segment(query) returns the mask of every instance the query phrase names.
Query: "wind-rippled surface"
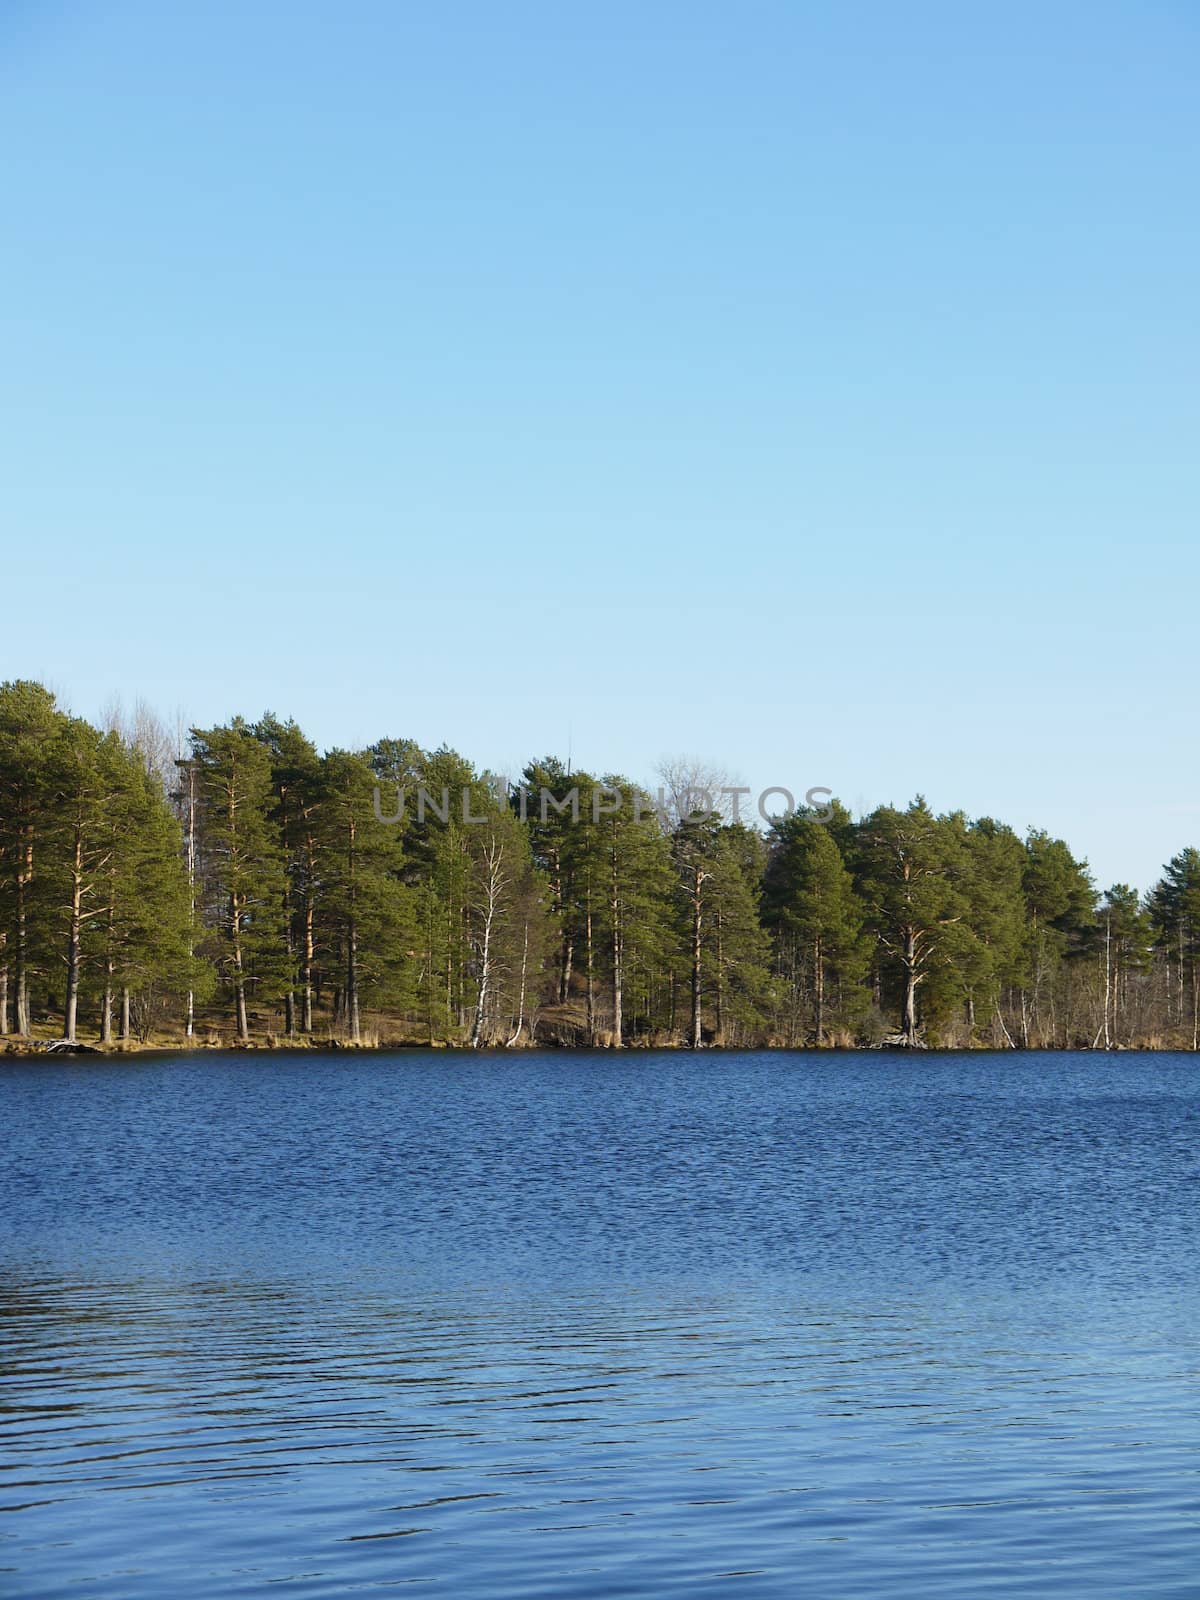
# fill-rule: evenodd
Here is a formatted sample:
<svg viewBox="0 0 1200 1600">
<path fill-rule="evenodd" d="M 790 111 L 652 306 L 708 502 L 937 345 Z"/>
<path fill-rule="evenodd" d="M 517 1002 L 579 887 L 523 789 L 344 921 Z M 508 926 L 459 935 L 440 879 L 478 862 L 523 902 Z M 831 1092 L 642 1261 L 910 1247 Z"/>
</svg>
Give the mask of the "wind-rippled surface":
<svg viewBox="0 0 1200 1600">
<path fill-rule="evenodd" d="M 727 1055 L 253 1056 L 0 1067 L 0 1594 L 219 1597 L 287 1590 L 313 1596 L 408 1588 L 459 1596 L 881 1596 L 1196 1597 L 1200 1567 L 1200 1106 L 1192 1057 Z"/>
</svg>

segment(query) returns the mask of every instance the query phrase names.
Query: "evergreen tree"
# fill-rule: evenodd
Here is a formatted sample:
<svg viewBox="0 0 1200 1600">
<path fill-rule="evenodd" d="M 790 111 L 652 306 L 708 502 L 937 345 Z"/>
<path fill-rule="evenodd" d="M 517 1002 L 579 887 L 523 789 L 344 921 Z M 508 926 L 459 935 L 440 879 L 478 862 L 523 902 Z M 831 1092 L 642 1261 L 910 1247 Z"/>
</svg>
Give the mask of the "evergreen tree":
<svg viewBox="0 0 1200 1600">
<path fill-rule="evenodd" d="M 818 1046 L 825 1043 L 831 993 L 834 998 L 834 1020 L 839 1028 L 853 1027 L 865 1007 L 866 996 L 861 984 L 869 956 L 864 934 L 864 907 L 829 825 L 816 821 L 811 812 L 803 809 L 773 823 L 764 882 L 763 919 L 775 937 L 778 967 L 794 997 L 808 1010 L 807 1036 Z M 789 1029 L 791 1042 L 796 1042 L 794 1029 Z"/>
<path fill-rule="evenodd" d="M 226 726 L 192 730 L 192 759 L 196 768 L 203 891 L 207 921 L 214 934 L 214 957 L 225 995 L 232 1004 L 236 1038 L 243 1043 L 249 1040 L 249 998 L 273 1002 L 286 991 L 288 980 L 282 913 L 285 885 L 283 853 L 271 815 L 274 803 L 270 752 L 240 717 Z"/>
<path fill-rule="evenodd" d="M 648 1009 L 649 997 L 643 975 L 656 954 L 670 944 L 672 875 L 669 845 L 647 794 L 621 775 L 611 775 L 589 787 L 584 797 L 587 810 L 581 821 L 588 850 L 588 871 L 598 882 L 593 919 L 609 1004 L 608 1044 L 619 1049 L 628 1041 L 630 1007 Z"/>
<path fill-rule="evenodd" d="M 552 783 L 537 799 L 536 813 L 543 840 L 556 837 L 561 902 L 562 950 L 559 993 L 569 1003 L 575 988 L 582 991 L 585 1034 L 589 1047 L 599 1044 L 600 1022 L 600 998 L 603 982 L 599 956 L 603 946 L 602 923 L 607 892 L 608 872 L 604 838 L 599 828 L 591 824 L 588 809 L 597 782 L 587 771 L 571 775 L 564 790 Z"/>
<path fill-rule="evenodd" d="M 1004 994 L 1020 985 L 1025 975 L 1025 908 L 1023 895 L 1024 845 L 1014 830 L 987 817 L 964 826 L 960 887 L 966 903 L 965 923 L 971 939 L 963 954 L 963 984 L 966 1006 L 966 1023 L 972 1038 L 985 1023 L 993 1029 L 992 1043 L 1014 1043 L 1003 1013 Z"/>
<path fill-rule="evenodd" d="M 55 794 L 53 840 L 49 874 L 53 888 L 64 975 L 63 1038 L 70 1042 L 76 1039 L 78 1004 L 85 965 L 97 945 L 92 931 L 97 921 L 102 930 L 109 903 L 106 891 L 112 880 L 120 834 L 114 822 L 126 820 L 124 804 L 138 771 L 115 734 L 102 735 L 83 719 L 71 718 L 62 724 L 51 755 L 51 778 Z"/>
<path fill-rule="evenodd" d="M 35 981 L 50 974 L 57 955 L 52 930 L 50 882 L 43 868 L 48 839 L 57 825 L 59 801 L 54 776 L 57 743 L 68 720 L 42 685 L 20 679 L 0 685 L 0 906 L 4 919 L 3 943 L 0 947 L 0 1029 L 7 1033 L 11 988 L 17 1034 L 28 1037 L 32 1030 L 32 995 Z"/>
<path fill-rule="evenodd" d="M 322 914 L 332 948 L 338 953 L 337 1023 L 354 1043 L 361 1042 L 363 1006 L 393 1002 L 404 1005 L 410 994 L 406 984 L 413 934 L 410 898 L 403 884 L 403 856 L 397 827 L 377 819 L 373 803 L 376 776 L 369 755 L 333 750 L 322 759 L 320 827 L 323 886 Z"/>
<path fill-rule="evenodd" d="M 746 1021 L 746 1003 L 752 994 L 759 1019 L 765 1006 L 768 977 L 768 944 L 762 933 L 757 908 L 764 856 L 759 841 L 741 824 L 723 824 L 719 811 L 707 809 L 709 800 L 697 798 L 693 810 L 687 802 L 676 808 L 678 817 L 670 845 L 676 876 L 677 926 L 687 998 L 687 1042 L 695 1050 L 706 1042 L 704 1019 L 706 998 L 710 1015 L 709 1038 L 723 1041 L 728 998 L 727 978 L 737 975 L 733 991 L 741 1021 Z M 741 954 L 735 957 L 736 940 L 741 940 Z"/>
<path fill-rule="evenodd" d="M 1188 1024 L 1191 1049 L 1200 1047 L 1200 986 L 1197 981 L 1200 964 L 1200 851 L 1188 846 L 1165 865 L 1163 877 L 1149 895 L 1148 908 L 1158 944 L 1174 974 L 1172 997 L 1177 1021 Z"/>
<path fill-rule="evenodd" d="M 579 922 L 572 875 L 578 856 L 575 818 L 578 814 L 580 779 L 571 777 L 565 764 L 551 756 L 526 764 L 511 802 L 515 811 L 525 820 L 534 862 L 545 875 L 550 891 L 549 910 L 557 928 L 558 948 L 556 999 L 565 1004 L 570 997 Z M 585 774 L 584 787 L 590 790 L 591 785 Z"/>
<path fill-rule="evenodd" d="M 1089 934 L 1094 925 L 1095 892 L 1085 862 L 1077 861 L 1064 841 L 1053 838 L 1043 831 L 1031 830 L 1026 841 L 1026 858 L 1022 877 L 1026 916 L 1024 966 L 1027 981 L 1020 994 L 1022 1043 L 1027 1046 L 1036 1042 L 1068 1042 L 1066 1019 L 1057 1012 L 1058 980 L 1065 962 L 1085 951 Z"/>
<path fill-rule="evenodd" d="M 878 1007 L 894 1006 L 905 1041 L 1040 1045 L 1200 1042 L 1200 850 L 1181 850 L 1145 902 L 1119 883 L 1098 900 L 1087 867 L 1060 839 L 1032 830 L 1024 841 L 995 819 L 882 806 L 859 826 L 838 803 L 823 821 L 804 811 L 774 824 L 766 841 L 755 829 L 727 822 L 699 798 L 725 781 L 687 761 L 673 765 L 659 806 L 622 776 L 597 780 L 549 757 L 525 767 L 523 789 L 505 798 L 457 752 L 383 738 L 367 752 L 318 751 L 295 724 L 270 715 L 195 732 L 178 795 L 186 837 L 162 794 L 171 741 L 148 707 L 102 731 L 63 712 L 39 684 L 0 684 L 0 1031 L 28 1034 L 58 1012 L 69 1040 L 95 1016 L 105 1045 L 136 1030 L 146 1038 L 181 993 L 204 1012 L 218 984 L 241 1043 L 251 1036 L 251 1006 L 282 1006 L 287 1032 L 312 1033 L 318 1014 L 352 1041 L 364 1039 L 364 1011 L 385 1013 L 410 1036 L 481 1046 L 542 1037 L 620 1046 L 642 1039 L 731 1044 L 879 1037 L 863 980 L 869 969 Z"/>
<path fill-rule="evenodd" d="M 322 836 L 321 806 L 325 773 L 315 747 L 293 721 L 283 722 L 269 712 L 254 726 L 254 734 L 270 752 L 273 802 L 270 813 L 282 850 L 285 873 L 282 909 L 287 977 L 285 996 L 285 1030 L 289 1038 L 299 1032 L 312 1035 L 317 958 L 318 899 L 322 883 L 320 851 Z"/>
<path fill-rule="evenodd" d="M 1101 1030 L 1105 1049 L 1120 1043 L 1122 1034 L 1127 1031 L 1131 1004 L 1131 981 L 1148 969 L 1153 938 L 1152 921 L 1142 906 L 1137 892 L 1128 885 L 1118 884 L 1109 888 L 1102 897 L 1097 915 L 1095 941 L 1103 972 L 1103 1009 Z"/>
<path fill-rule="evenodd" d="M 761 835 L 741 823 L 720 825 L 715 832 L 706 934 L 703 940 L 703 977 L 711 1002 L 714 1044 L 737 1044 L 760 1037 L 771 999 L 770 939 L 762 924 L 760 903 L 767 848 Z"/>
<path fill-rule="evenodd" d="M 471 766 L 456 752 L 446 747 L 428 754 L 413 755 L 413 783 L 407 796 L 404 827 L 405 881 L 413 890 L 413 909 L 419 964 L 415 979 L 415 994 L 429 1042 L 439 1037 L 461 1042 L 475 997 L 468 969 L 470 965 L 471 891 L 469 853 L 461 802 L 463 788 L 470 790 L 476 781 Z"/>
<path fill-rule="evenodd" d="M 186 992 L 206 1001 L 212 989 L 212 970 L 193 954 L 195 939 L 192 899 L 180 825 L 167 804 L 158 767 L 147 764 L 140 749 L 125 742 L 122 761 L 114 776 L 112 803 L 106 808 L 104 854 L 107 862 L 98 891 L 100 907 L 93 934 L 96 950 L 92 965 L 96 975 L 89 991 L 99 1004 L 101 1043 L 112 1042 L 115 1000 L 120 995 L 120 1038 L 130 1039 L 135 1011 L 141 1037 Z"/>
<path fill-rule="evenodd" d="M 881 806 L 864 821 L 861 834 L 861 892 L 868 908 L 868 917 L 880 947 L 881 963 L 899 990 L 901 1035 L 909 1046 L 919 1038 L 918 992 L 947 962 L 954 929 L 964 916 L 966 904 L 955 886 L 955 869 L 959 861 L 953 829 L 934 816 L 920 795 L 903 811 Z"/>
</svg>

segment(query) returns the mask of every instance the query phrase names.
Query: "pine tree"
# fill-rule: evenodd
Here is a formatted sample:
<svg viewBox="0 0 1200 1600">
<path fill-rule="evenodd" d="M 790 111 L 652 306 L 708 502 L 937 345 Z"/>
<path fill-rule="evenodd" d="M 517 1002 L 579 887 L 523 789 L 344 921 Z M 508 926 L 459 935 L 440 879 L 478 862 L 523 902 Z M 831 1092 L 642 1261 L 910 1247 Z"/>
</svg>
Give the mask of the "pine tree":
<svg viewBox="0 0 1200 1600">
<path fill-rule="evenodd" d="M 1200 851 L 1188 846 L 1165 865 L 1163 877 L 1150 893 L 1148 907 L 1160 948 L 1164 951 L 1169 965 L 1174 967 L 1176 981 L 1173 987 L 1177 1018 L 1181 1024 L 1186 1021 L 1190 1029 L 1190 1047 L 1195 1051 L 1200 1045 L 1200 984 L 1197 977 L 1200 964 Z"/>
<path fill-rule="evenodd" d="M 704 983 L 711 1000 L 714 1044 L 738 1044 L 761 1034 L 771 997 L 770 938 L 762 925 L 760 911 L 761 889 L 767 849 L 761 835 L 741 823 L 719 825 L 715 832 L 702 963 Z"/>
<path fill-rule="evenodd" d="M 99 999 L 102 1043 L 112 1041 L 114 995 L 121 994 L 120 1038 L 130 1038 L 135 1010 L 140 1034 L 145 1037 L 158 1011 L 189 992 L 203 1003 L 211 994 L 214 974 L 207 964 L 193 954 L 195 941 L 192 900 L 179 823 L 168 808 L 157 776 L 136 759 L 130 761 L 108 822 L 111 831 L 109 865 L 103 892 L 104 912 L 98 921 L 101 943 Z"/>
<path fill-rule="evenodd" d="M 4 917 L 3 946 L 0 950 L 0 1027 L 7 1031 L 11 987 L 16 1033 L 28 1037 L 32 1030 L 32 995 L 34 982 L 51 972 L 57 953 L 53 937 L 49 879 L 43 868 L 43 853 L 56 819 L 58 800 L 54 779 L 55 749 L 68 718 L 57 708 L 54 696 L 38 683 L 20 680 L 0 685 L 0 904 Z"/>
<path fill-rule="evenodd" d="M 581 782 L 579 775 L 572 778 L 566 766 L 554 756 L 527 763 L 511 802 L 515 811 L 524 818 L 535 864 L 546 876 L 550 893 L 550 913 L 557 926 L 559 947 L 557 970 L 556 997 L 560 1005 L 569 1001 L 579 926 L 572 873 L 579 860 L 579 840 L 575 832 Z M 583 788 L 591 791 L 591 780 L 583 774 Z"/>
<path fill-rule="evenodd" d="M 954 870 L 958 863 L 953 831 L 936 819 L 920 795 L 902 812 L 887 806 L 878 808 L 862 825 L 860 859 L 862 875 L 860 890 L 868 908 L 868 920 L 879 942 L 883 966 L 894 978 L 899 991 L 901 1036 L 907 1045 L 915 1045 L 919 1040 L 918 992 L 948 959 L 952 931 L 965 914 L 965 902 L 955 887 Z"/>
<path fill-rule="evenodd" d="M 863 929 L 864 908 L 829 825 L 815 820 L 811 812 L 802 809 L 773 824 L 764 883 L 764 921 L 774 935 L 781 966 L 792 989 L 808 1002 L 810 1040 L 819 1046 L 825 1043 L 831 992 L 834 997 L 834 1019 L 839 1028 L 852 1027 L 864 1010 L 867 996 L 861 985 L 869 955 Z"/>
<path fill-rule="evenodd" d="M 966 1023 L 972 1037 L 987 1024 L 992 1029 L 993 1043 L 1014 1043 L 1003 1013 L 1004 993 L 1020 986 L 1025 974 L 1025 907 L 1023 895 L 1024 845 L 1014 830 L 987 817 L 962 826 L 960 887 L 967 904 L 964 925 L 969 936 L 961 955 L 962 984 L 966 1006 Z"/>
<path fill-rule="evenodd" d="M 472 896 L 468 843 L 462 817 L 461 794 L 474 783 L 474 771 L 461 755 L 446 747 L 424 755 L 413 748 L 404 759 L 412 763 L 412 781 L 407 796 L 403 835 L 405 884 L 412 890 L 415 947 L 419 950 L 419 967 L 414 977 L 416 1002 L 423 1012 L 425 1030 L 430 1043 L 440 1037 L 460 1042 L 475 998 L 469 974 Z"/>
<path fill-rule="evenodd" d="M 410 969 L 409 950 L 413 940 L 411 899 L 404 886 L 401 841 L 395 825 L 377 820 L 373 801 L 376 777 L 369 754 L 332 750 L 321 761 L 320 833 L 323 887 L 321 913 L 331 946 L 338 955 L 338 1022 L 353 1043 L 361 1042 L 363 1009 L 389 1001 L 403 1004 L 411 994 L 404 980 Z"/>
<path fill-rule="evenodd" d="M 647 1007 L 648 997 L 638 979 L 657 952 L 670 942 L 672 874 L 669 844 L 647 794 L 621 775 L 610 775 L 590 785 L 583 797 L 586 810 L 581 820 L 588 849 L 586 870 L 597 882 L 592 928 L 601 954 L 599 963 L 608 997 L 607 1043 L 619 1049 L 627 1042 L 629 1005 Z"/>
<path fill-rule="evenodd" d="M 284 722 L 267 712 L 254 727 L 254 734 L 270 752 L 273 802 L 269 816 L 278 833 L 285 873 L 282 910 L 287 978 L 285 997 L 285 1031 L 290 1039 L 297 1033 L 297 996 L 299 1000 L 299 1032 L 312 1035 L 317 956 L 318 898 L 321 886 L 320 842 L 322 837 L 321 814 L 324 772 L 315 747 L 293 721 Z"/>
<path fill-rule="evenodd" d="M 1148 970 L 1154 934 L 1150 917 L 1142 906 L 1137 892 L 1128 885 L 1118 884 L 1110 887 L 1100 899 L 1094 940 L 1102 969 L 1103 1007 L 1101 1029 L 1105 1049 L 1120 1043 L 1122 1034 L 1127 1029 L 1130 1006 L 1130 980 Z"/>
<path fill-rule="evenodd" d="M 283 852 L 271 815 L 274 802 L 270 753 L 240 717 L 227 726 L 192 730 L 192 759 L 196 766 L 201 860 L 206 917 L 214 936 L 214 957 L 233 1015 L 237 1041 L 249 1042 L 249 998 L 272 1002 L 285 992 L 288 980 L 282 913 L 285 883 Z"/>
<path fill-rule="evenodd" d="M 698 809 L 689 812 L 685 804 L 672 834 L 671 849 L 676 875 L 676 900 L 679 917 L 679 941 L 685 953 L 683 964 L 687 998 L 687 1044 L 694 1050 L 705 1044 L 704 1013 L 706 950 L 713 932 L 721 885 L 728 878 L 722 873 L 721 824 L 719 813 Z"/>
<path fill-rule="evenodd" d="M 53 747 L 51 772 L 55 798 L 52 853 L 49 870 L 54 892 L 65 979 L 63 1011 L 63 1039 L 72 1042 L 76 1039 L 78 1002 L 86 964 L 99 941 L 95 938 L 96 924 L 103 930 L 109 904 L 107 895 L 120 836 L 115 823 L 135 777 L 141 775 L 115 734 L 102 735 L 83 719 L 71 718 L 63 724 Z"/>
<path fill-rule="evenodd" d="M 1027 981 L 1020 994 L 1022 1044 L 1069 1041 L 1066 1020 L 1056 1013 L 1056 993 L 1065 963 L 1085 951 L 1090 930 L 1094 927 L 1095 892 L 1085 863 L 1075 859 L 1065 842 L 1038 830 L 1031 830 L 1026 839 L 1026 857 L 1022 876 L 1026 921 L 1024 964 Z"/>
<path fill-rule="evenodd" d="M 584 1011 L 584 1033 L 589 1047 L 599 1044 L 603 938 L 602 921 L 609 889 L 610 869 L 606 858 L 605 841 L 600 828 L 592 823 L 590 809 L 597 782 L 586 770 L 568 775 L 549 762 L 543 769 L 531 769 L 542 782 L 528 794 L 528 808 L 535 860 L 542 860 L 558 904 L 560 955 L 558 993 L 561 1003 L 573 1004 L 573 995 L 581 991 Z"/>
</svg>

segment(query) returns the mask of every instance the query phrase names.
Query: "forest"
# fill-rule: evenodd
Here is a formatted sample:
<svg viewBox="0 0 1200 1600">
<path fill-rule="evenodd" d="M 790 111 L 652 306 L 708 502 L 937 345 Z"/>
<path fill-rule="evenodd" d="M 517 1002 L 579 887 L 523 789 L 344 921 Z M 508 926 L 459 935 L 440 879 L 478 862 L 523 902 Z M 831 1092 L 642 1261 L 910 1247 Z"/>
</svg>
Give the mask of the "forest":
<svg viewBox="0 0 1200 1600">
<path fill-rule="evenodd" d="M 10 1050 L 58 1039 L 116 1049 L 141 1046 L 754 1047 L 1196 1048 L 1200 1038 L 1200 851 L 1182 848 L 1147 895 L 1120 883 L 1101 892 L 1064 840 L 956 811 L 936 815 L 919 795 L 903 808 L 883 804 L 856 821 L 841 803 L 798 810 L 760 829 L 695 798 L 714 787 L 711 772 L 676 762 L 654 796 L 622 774 L 581 772 L 550 756 L 528 762 L 519 789 L 556 796 L 560 804 L 534 805 L 448 747 L 427 752 L 405 738 L 382 738 L 365 750 L 319 750 L 295 723 L 269 714 L 172 736 L 143 704 L 98 726 L 69 713 L 36 681 L 0 684 L 0 1034 Z M 398 797 L 423 788 L 434 804 L 399 808 Z"/>
</svg>

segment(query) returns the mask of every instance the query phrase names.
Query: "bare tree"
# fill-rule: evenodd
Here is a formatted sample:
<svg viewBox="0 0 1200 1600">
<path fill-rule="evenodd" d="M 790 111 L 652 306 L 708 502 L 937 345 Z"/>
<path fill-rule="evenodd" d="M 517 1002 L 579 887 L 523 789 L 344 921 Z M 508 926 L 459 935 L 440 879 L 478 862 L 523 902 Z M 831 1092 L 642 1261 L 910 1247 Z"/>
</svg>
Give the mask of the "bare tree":
<svg viewBox="0 0 1200 1600">
<path fill-rule="evenodd" d="M 718 820 L 724 822 L 749 819 L 741 812 L 744 800 L 749 791 L 723 768 L 692 755 L 676 755 L 661 759 L 654 770 L 659 783 L 655 791 L 656 805 L 664 827 L 671 832 L 686 821 Z"/>
<path fill-rule="evenodd" d="M 493 987 L 495 959 L 495 942 L 502 905 L 509 880 L 503 843 L 492 830 L 482 849 L 482 877 L 479 900 L 479 928 L 475 940 L 479 963 L 477 1000 L 470 1041 L 471 1048 L 479 1048 L 484 1041 L 485 1024 Z"/>
<path fill-rule="evenodd" d="M 124 745 L 139 755 L 145 770 L 167 795 L 176 785 L 176 759 L 182 749 L 182 731 L 178 728 L 174 732 L 149 702 L 140 696 L 135 700 L 132 710 L 127 713 L 119 695 L 112 695 L 101 712 L 100 723 L 102 730 L 116 732 Z"/>
</svg>

